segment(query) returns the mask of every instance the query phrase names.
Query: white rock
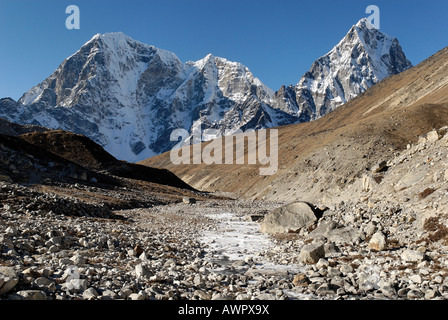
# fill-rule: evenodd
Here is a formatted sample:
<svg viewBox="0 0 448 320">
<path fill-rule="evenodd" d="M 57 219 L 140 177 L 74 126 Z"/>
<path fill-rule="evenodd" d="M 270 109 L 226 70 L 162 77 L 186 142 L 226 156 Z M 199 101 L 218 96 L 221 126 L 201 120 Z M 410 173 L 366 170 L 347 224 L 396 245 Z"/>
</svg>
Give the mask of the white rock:
<svg viewBox="0 0 448 320">
<path fill-rule="evenodd" d="M 424 254 L 418 251 L 406 249 L 401 255 L 401 259 L 406 262 L 420 262 L 424 260 Z"/>
<path fill-rule="evenodd" d="M 295 202 L 297 203 L 292 203 L 273 210 L 267 215 L 266 215 L 261 224 L 260 230 L 264 233 L 272 234 L 281 233 L 286 233 L 292 230 L 299 230 L 307 227 L 315 223 L 318 219 L 310 205 L 304 202 Z"/>
<path fill-rule="evenodd" d="M 157 275 L 154 275 L 150 277 L 149 276 L 149 280 L 154 282 L 161 281 L 162 279 L 159 275 L 155 274 Z"/>
<path fill-rule="evenodd" d="M 84 292 L 88 287 L 88 281 L 85 279 L 72 279 L 69 284 L 68 287 L 70 292 L 76 292 L 74 293 L 81 292 L 81 293 Z"/>
<path fill-rule="evenodd" d="M 329 264 L 329 263 L 326 259 L 320 258 L 316 265 L 317 268 L 320 269 L 324 268 L 328 268 Z"/>
<path fill-rule="evenodd" d="M 150 269 L 146 265 L 142 264 L 139 264 L 135 266 L 135 271 L 137 278 L 146 277 L 151 277 L 153 274 Z"/>
<path fill-rule="evenodd" d="M 88 241 L 84 238 L 80 238 L 82 239 L 79 239 L 79 244 L 84 247 L 88 247 L 89 243 L 88 245 Z"/>
<path fill-rule="evenodd" d="M 138 293 L 133 293 L 129 295 L 129 299 L 132 300 L 137 300 L 142 301 L 140 300 L 145 300 L 146 297 L 142 294 Z"/>
<path fill-rule="evenodd" d="M 47 287 L 54 282 L 44 277 L 40 277 L 38 278 L 33 282 L 39 287 Z"/>
<path fill-rule="evenodd" d="M 438 132 L 435 130 L 432 131 L 428 133 L 426 138 L 428 142 L 434 142 L 438 141 L 440 137 L 439 136 Z"/>
<path fill-rule="evenodd" d="M 144 261 L 149 261 L 148 257 L 147 256 L 146 252 L 143 252 L 139 257 L 140 260 L 146 262 Z"/>
<path fill-rule="evenodd" d="M 425 295 L 425 299 L 427 300 L 435 298 L 437 295 L 437 294 L 436 290 L 433 290 L 429 289 L 431 290 L 426 290 Z"/>
<path fill-rule="evenodd" d="M 201 276 L 199 274 L 195 276 L 193 280 L 194 285 L 198 286 L 199 287 L 204 287 L 205 285 L 205 284 Z"/>
<path fill-rule="evenodd" d="M 245 256 L 244 262 L 248 264 L 253 263 L 253 258 L 251 256 L 247 256 L 246 258 Z"/>
<path fill-rule="evenodd" d="M 411 281 L 418 284 L 422 283 L 422 279 L 421 276 L 417 275 L 412 275 L 410 278 Z"/>
<path fill-rule="evenodd" d="M 118 296 L 114 291 L 107 289 L 102 292 L 102 297 L 112 299 L 116 299 Z"/>
<path fill-rule="evenodd" d="M 8 227 L 5 231 L 6 234 L 12 236 L 14 236 L 18 234 L 18 231 L 16 227 L 15 226 L 12 226 Z"/>
<path fill-rule="evenodd" d="M 86 264 L 86 259 L 84 257 L 77 253 L 70 259 L 73 263 L 73 265 L 78 266 L 82 266 Z"/>
<path fill-rule="evenodd" d="M 371 236 L 375 233 L 376 229 L 376 228 L 375 224 L 371 221 L 371 223 L 370 221 L 366 227 L 365 226 L 364 232 L 365 232 L 367 236 Z"/>
<path fill-rule="evenodd" d="M 343 266 L 342 264 L 339 270 L 345 275 L 349 273 L 353 272 L 353 267 L 351 267 L 351 266 L 347 264 L 343 264 Z"/>
<path fill-rule="evenodd" d="M 380 231 L 377 231 L 372 237 L 369 243 L 369 248 L 377 251 L 381 251 L 385 249 L 387 245 L 387 243 L 385 235 Z"/>
<path fill-rule="evenodd" d="M 432 280 L 436 283 L 439 284 L 443 283 L 443 277 L 439 275 L 437 276 Z"/>
<path fill-rule="evenodd" d="M 362 191 L 367 192 L 373 189 L 377 184 L 370 176 L 364 175 L 362 178 Z"/>
</svg>

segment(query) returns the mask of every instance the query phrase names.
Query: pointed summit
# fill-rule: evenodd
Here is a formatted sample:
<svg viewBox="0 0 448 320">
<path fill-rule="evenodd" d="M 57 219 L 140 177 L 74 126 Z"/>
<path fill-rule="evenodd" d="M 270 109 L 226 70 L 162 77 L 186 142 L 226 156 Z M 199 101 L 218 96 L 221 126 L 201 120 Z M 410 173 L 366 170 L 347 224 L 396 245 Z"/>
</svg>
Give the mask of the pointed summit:
<svg viewBox="0 0 448 320">
<path fill-rule="evenodd" d="M 358 23 L 353 27 L 356 27 L 364 29 L 370 29 L 374 28 L 373 26 L 367 18 L 363 18 L 358 21 Z"/>
<path fill-rule="evenodd" d="M 389 36 L 374 28 L 367 18 L 363 18 L 357 24 L 352 26 L 346 35 L 331 51 L 314 62 L 310 69 L 300 80 L 294 89 L 289 88 L 282 93 L 287 112 L 298 115 L 303 119 L 314 120 L 324 115 L 350 100 L 385 78 L 404 71 L 413 66 L 405 56 L 397 39 Z"/>
</svg>

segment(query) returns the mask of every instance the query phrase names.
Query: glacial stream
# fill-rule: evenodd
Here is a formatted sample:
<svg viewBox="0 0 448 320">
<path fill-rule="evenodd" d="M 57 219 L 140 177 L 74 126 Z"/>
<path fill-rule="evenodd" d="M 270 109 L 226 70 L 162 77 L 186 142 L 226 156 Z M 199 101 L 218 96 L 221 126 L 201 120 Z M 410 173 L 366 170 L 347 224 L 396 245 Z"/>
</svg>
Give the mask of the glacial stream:
<svg viewBox="0 0 448 320">
<path fill-rule="evenodd" d="M 269 236 L 260 232 L 260 227 L 259 223 L 248 221 L 245 216 L 240 216 L 233 213 L 225 213 L 221 214 L 211 214 L 206 216 L 217 220 L 217 229 L 204 232 L 201 241 L 204 245 L 206 249 L 205 259 L 206 259 L 221 267 L 211 270 L 216 273 L 229 274 L 236 273 L 245 274 L 250 274 L 254 279 L 274 277 L 276 276 L 282 278 L 288 275 L 295 275 L 304 271 L 300 266 L 293 264 L 282 265 L 271 262 L 266 258 L 263 253 L 273 251 L 276 246 Z M 291 299 L 307 299 L 306 295 L 296 293 L 291 290 L 282 290 Z M 250 266 L 246 262 L 254 261 Z"/>
</svg>

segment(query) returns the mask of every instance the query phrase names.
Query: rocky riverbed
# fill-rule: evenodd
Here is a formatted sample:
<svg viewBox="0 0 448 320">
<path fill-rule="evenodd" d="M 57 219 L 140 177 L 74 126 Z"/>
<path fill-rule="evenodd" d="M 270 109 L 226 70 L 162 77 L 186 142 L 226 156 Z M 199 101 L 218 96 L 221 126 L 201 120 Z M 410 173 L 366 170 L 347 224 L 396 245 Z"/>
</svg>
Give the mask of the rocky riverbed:
<svg viewBox="0 0 448 320">
<path fill-rule="evenodd" d="M 442 243 L 432 241 L 438 226 L 434 219 L 423 230 L 413 223 L 413 212 L 395 207 L 385 202 L 372 206 L 367 202 L 341 203 L 325 210 L 323 216 L 310 228 L 275 236 L 260 233 L 260 220 L 271 210 L 284 204 L 242 200 L 207 200 L 189 204 L 181 203 L 130 210 L 115 211 L 113 217 L 64 215 L 41 210 L 19 210 L 13 206 L 6 205 L 0 209 L 0 299 L 54 299 L 58 300 L 99 299 L 166 300 L 170 299 L 209 300 L 229 299 L 234 300 L 344 299 L 448 299 L 448 270 L 447 247 Z M 4 182 L 1 186 L 11 192 L 22 187 Z M 387 215 L 379 213 L 394 212 Z"/>
</svg>

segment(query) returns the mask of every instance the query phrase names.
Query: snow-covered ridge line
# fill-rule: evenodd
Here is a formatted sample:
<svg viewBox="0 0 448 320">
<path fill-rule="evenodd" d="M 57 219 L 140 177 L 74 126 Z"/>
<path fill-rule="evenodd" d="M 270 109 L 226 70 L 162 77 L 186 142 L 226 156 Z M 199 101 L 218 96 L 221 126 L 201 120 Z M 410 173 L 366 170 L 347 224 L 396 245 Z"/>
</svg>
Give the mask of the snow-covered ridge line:
<svg viewBox="0 0 448 320">
<path fill-rule="evenodd" d="M 169 140 L 172 130 L 184 129 L 193 134 L 195 130 L 215 129 L 224 134 L 240 130 L 269 128 L 317 119 L 356 96 L 387 76 L 403 71 L 411 66 L 396 40 L 376 30 L 367 29 L 365 22 L 361 21 L 353 26 L 341 42 L 326 55 L 317 60 L 296 86 L 284 87 L 275 92 L 253 75 L 245 65 L 210 54 L 198 61 L 181 62 L 175 54 L 135 40 L 121 32 L 96 35 L 62 63 L 52 75 L 24 94 L 15 108 L 9 106 L 0 112 L 1 117 L 24 124 L 29 123 L 83 134 L 94 140 L 119 159 L 136 162 L 169 150 L 179 142 Z"/>
</svg>

